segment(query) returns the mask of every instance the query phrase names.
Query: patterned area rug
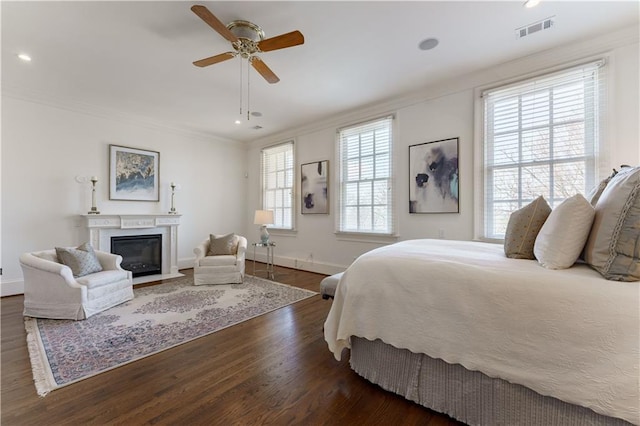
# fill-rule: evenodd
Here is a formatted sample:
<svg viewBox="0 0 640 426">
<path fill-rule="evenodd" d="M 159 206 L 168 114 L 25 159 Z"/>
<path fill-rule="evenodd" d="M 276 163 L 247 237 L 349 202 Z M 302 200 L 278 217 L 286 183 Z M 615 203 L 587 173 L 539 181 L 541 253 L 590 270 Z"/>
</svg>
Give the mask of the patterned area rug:
<svg viewBox="0 0 640 426">
<path fill-rule="evenodd" d="M 246 275 L 245 282 L 241 284 L 193 286 L 192 277 L 179 278 L 169 283 L 134 289 L 134 299 L 81 321 L 25 318 L 29 351 L 37 393 L 42 396 L 55 389 L 112 369 L 272 311 L 317 294 L 318 293 Z"/>
</svg>

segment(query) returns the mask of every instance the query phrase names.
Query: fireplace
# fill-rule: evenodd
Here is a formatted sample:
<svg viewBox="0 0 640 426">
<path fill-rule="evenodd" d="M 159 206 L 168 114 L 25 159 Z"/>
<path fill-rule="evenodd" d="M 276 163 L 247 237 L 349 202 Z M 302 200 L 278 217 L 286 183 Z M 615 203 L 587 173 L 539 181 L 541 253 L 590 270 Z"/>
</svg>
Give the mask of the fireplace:
<svg viewBox="0 0 640 426">
<path fill-rule="evenodd" d="M 111 238 L 117 237 L 158 235 L 162 235 L 161 256 L 161 273 L 134 277 L 134 285 L 158 280 L 184 276 L 178 271 L 178 229 L 180 224 L 181 214 L 130 214 L 126 215 L 108 214 L 86 214 L 81 216 L 85 224 L 86 238 L 97 250 L 112 252 Z"/>
<path fill-rule="evenodd" d="M 123 269 L 131 271 L 134 277 L 158 274 L 162 272 L 162 234 L 157 234 L 153 235 L 141 235 L 119 236 L 111 237 L 111 253 L 122 255 L 123 260 L 121 265 Z"/>
</svg>

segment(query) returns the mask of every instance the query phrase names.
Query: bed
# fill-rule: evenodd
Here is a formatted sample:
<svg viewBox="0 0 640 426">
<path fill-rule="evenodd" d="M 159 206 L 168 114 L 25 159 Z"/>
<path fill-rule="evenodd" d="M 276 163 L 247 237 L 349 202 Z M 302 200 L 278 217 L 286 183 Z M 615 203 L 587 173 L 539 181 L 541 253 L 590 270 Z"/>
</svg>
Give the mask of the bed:
<svg viewBox="0 0 640 426">
<path fill-rule="evenodd" d="M 409 240 L 376 249 L 359 257 L 341 277 L 324 329 L 325 338 L 336 359 L 341 359 L 345 348 L 350 349 L 351 367 L 360 375 L 388 390 L 472 425 L 534 425 L 617 425 L 640 424 L 639 391 L 640 282 L 608 281 L 588 265 L 576 264 L 568 269 L 548 270 L 535 261 L 506 258 L 502 245 L 469 241 Z"/>
</svg>

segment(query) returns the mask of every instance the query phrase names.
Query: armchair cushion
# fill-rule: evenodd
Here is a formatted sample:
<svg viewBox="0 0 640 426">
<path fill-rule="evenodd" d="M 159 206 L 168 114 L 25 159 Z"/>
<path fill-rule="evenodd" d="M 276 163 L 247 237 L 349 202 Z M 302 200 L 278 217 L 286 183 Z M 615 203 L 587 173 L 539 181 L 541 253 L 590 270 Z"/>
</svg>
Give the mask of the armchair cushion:
<svg viewBox="0 0 640 426">
<path fill-rule="evenodd" d="M 237 251 L 238 239 L 234 233 L 230 233 L 222 236 L 216 236 L 210 233 L 210 241 L 208 250 L 206 256 L 235 255 Z"/>
<path fill-rule="evenodd" d="M 81 277 L 90 274 L 102 271 L 103 269 L 96 255 L 92 246 L 88 243 L 84 243 L 76 248 L 67 248 L 55 247 L 55 249 L 59 262 L 71 268 L 74 277 Z"/>
<path fill-rule="evenodd" d="M 237 259 L 235 255 L 218 255 L 216 256 L 208 256 L 200 260 L 199 265 L 202 266 L 231 266 L 236 265 Z"/>
<path fill-rule="evenodd" d="M 127 270 L 105 270 L 100 272 L 91 274 L 81 277 L 76 280 L 79 284 L 83 285 L 90 289 L 101 287 L 115 282 L 127 279 Z"/>
</svg>

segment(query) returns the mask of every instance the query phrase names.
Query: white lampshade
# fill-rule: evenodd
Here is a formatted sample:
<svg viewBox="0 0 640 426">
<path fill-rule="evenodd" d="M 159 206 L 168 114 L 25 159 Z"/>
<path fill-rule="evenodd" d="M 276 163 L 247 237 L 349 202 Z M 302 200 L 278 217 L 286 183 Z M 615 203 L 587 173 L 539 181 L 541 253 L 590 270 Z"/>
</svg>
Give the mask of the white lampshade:
<svg viewBox="0 0 640 426">
<path fill-rule="evenodd" d="M 274 222 L 274 214 L 272 210 L 256 210 L 255 213 L 254 220 L 254 224 L 262 225 L 273 224 Z"/>
</svg>

